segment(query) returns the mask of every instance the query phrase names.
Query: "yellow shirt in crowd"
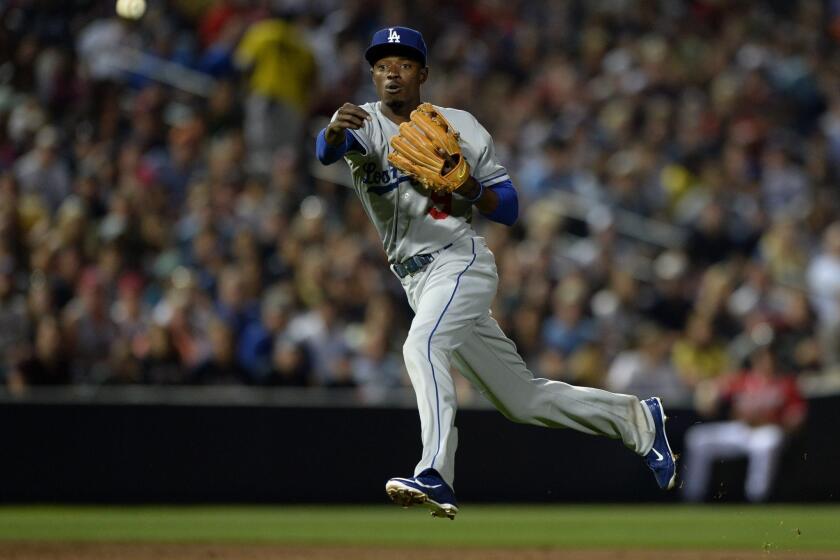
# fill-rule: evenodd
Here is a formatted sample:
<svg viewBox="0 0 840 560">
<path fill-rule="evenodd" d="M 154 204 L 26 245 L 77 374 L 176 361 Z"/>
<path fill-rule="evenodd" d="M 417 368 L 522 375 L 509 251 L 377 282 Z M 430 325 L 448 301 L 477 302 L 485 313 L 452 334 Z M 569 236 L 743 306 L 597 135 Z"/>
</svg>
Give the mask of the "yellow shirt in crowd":
<svg viewBox="0 0 840 560">
<path fill-rule="evenodd" d="M 252 69 L 249 84 L 252 91 L 277 101 L 291 104 L 301 110 L 305 109 L 313 86 L 313 78 L 316 70 L 314 56 L 305 39 L 291 24 L 279 19 L 267 19 L 252 25 L 245 33 L 237 48 L 235 55 L 236 63 L 242 68 Z"/>
<path fill-rule="evenodd" d="M 679 340 L 674 345 L 672 352 L 672 361 L 680 376 L 686 382 L 691 384 L 716 377 L 726 372 L 729 366 L 728 354 L 722 346 L 714 344 L 703 348 L 684 340 Z"/>
</svg>

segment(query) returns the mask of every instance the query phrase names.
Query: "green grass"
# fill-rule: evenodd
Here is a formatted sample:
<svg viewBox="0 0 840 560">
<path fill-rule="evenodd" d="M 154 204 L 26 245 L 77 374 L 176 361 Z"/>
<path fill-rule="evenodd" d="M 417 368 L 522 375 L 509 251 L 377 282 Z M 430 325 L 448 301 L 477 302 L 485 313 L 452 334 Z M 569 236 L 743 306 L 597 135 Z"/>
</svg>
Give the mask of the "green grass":
<svg viewBox="0 0 840 560">
<path fill-rule="evenodd" d="M 110 541 L 221 542 L 401 546 L 405 545 L 485 547 L 630 548 L 697 549 L 840 550 L 840 506 L 721 506 L 697 507 L 673 506 L 466 506 L 454 522 L 429 518 L 425 510 L 402 511 L 390 506 L 280 506 L 268 507 L 236 506 L 193 507 L 104 507 L 0 506 L 0 539 L 36 541 Z"/>
</svg>

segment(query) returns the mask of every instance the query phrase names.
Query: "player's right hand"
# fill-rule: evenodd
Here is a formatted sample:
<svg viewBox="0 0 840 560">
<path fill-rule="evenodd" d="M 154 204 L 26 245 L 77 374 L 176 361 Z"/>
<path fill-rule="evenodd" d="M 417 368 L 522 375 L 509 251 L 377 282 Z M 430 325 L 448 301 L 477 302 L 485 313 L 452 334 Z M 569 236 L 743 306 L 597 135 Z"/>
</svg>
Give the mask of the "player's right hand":
<svg viewBox="0 0 840 560">
<path fill-rule="evenodd" d="M 333 145 L 337 145 L 343 142 L 345 138 L 345 130 L 349 129 L 353 130 L 357 130 L 363 127 L 365 121 L 371 119 L 371 115 L 360 107 L 350 103 L 346 103 L 339 108 L 335 118 L 326 128 L 325 137 L 328 143 Z"/>
</svg>

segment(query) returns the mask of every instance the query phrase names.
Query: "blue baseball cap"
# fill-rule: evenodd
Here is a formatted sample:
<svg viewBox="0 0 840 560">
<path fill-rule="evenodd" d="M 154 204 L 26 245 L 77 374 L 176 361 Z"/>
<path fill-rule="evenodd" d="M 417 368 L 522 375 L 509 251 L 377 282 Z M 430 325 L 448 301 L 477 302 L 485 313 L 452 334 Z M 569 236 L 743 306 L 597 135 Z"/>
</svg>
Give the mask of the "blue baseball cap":
<svg viewBox="0 0 840 560">
<path fill-rule="evenodd" d="M 373 36 L 370 45 L 364 54 L 366 59 L 372 67 L 376 61 L 386 56 L 399 55 L 417 59 L 425 66 L 427 57 L 427 48 L 421 32 L 405 27 L 389 27 L 377 31 Z"/>
</svg>

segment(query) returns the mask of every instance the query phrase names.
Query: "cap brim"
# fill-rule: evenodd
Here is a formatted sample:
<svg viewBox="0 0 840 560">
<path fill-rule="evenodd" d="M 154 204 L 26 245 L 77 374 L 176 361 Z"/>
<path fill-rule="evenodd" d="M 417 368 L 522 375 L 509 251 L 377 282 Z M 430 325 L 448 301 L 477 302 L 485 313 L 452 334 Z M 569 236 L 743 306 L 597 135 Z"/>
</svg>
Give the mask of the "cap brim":
<svg viewBox="0 0 840 560">
<path fill-rule="evenodd" d="M 369 47 L 365 53 L 365 58 L 372 67 L 379 59 L 389 56 L 401 56 L 415 60 L 419 62 L 424 66 L 426 65 L 426 59 L 421 51 L 411 46 L 400 44 L 380 44 Z"/>
</svg>

